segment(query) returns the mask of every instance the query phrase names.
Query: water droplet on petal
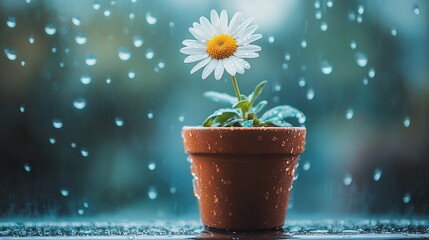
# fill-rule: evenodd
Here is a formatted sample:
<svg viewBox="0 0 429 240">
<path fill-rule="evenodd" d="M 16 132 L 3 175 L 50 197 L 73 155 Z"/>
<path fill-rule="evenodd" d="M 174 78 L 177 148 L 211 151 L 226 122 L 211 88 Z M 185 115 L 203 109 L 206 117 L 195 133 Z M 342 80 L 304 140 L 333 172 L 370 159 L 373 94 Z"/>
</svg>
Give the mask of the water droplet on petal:
<svg viewBox="0 0 429 240">
<path fill-rule="evenodd" d="M 349 186 L 352 182 L 353 180 L 352 175 L 348 174 L 346 174 L 343 179 L 343 181 L 344 185 Z"/>
<path fill-rule="evenodd" d="M 148 194 L 148 198 L 151 200 L 155 200 L 158 196 L 158 195 L 157 191 L 155 187 L 151 186 L 150 188 L 149 186 Z"/>
<path fill-rule="evenodd" d="M 374 172 L 373 179 L 375 181 L 379 181 L 382 175 L 382 170 L 380 168 L 376 168 Z"/>
<path fill-rule="evenodd" d="M 69 190 L 65 188 L 64 188 L 60 189 L 60 191 L 61 195 L 65 197 L 69 196 Z"/>
<path fill-rule="evenodd" d="M 31 166 L 29 164 L 25 164 L 24 166 L 24 170 L 27 172 L 30 172 L 31 170 Z"/>
<path fill-rule="evenodd" d="M 47 24 L 45 27 L 45 32 L 49 35 L 54 35 L 57 31 L 57 29 L 55 25 L 51 24 Z"/>
<path fill-rule="evenodd" d="M 82 45 L 86 43 L 87 42 L 87 38 L 85 34 L 81 33 L 78 33 L 75 38 L 76 43 L 79 43 L 77 44 Z"/>
<path fill-rule="evenodd" d="M 329 61 L 325 60 L 321 62 L 320 67 L 321 65 L 321 70 L 323 74 L 328 75 L 333 71 L 333 67 L 331 63 Z"/>
<path fill-rule="evenodd" d="M 59 119 L 53 119 L 52 122 L 52 124 L 54 128 L 59 129 L 63 127 L 63 124 L 61 120 Z"/>
<path fill-rule="evenodd" d="M 403 197 L 403 199 L 402 199 L 404 204 L 408 204 L 410 202 L 411 198 L 411 194 L 410 193 L 406 193 Z"/>
<path fill-rule="evenodd" d="M 80 79 L 81 83 L 85 85 L 89 85 L 87 84 L 91 83 L 92 80 L 90 76 L 88 75 L 82 75 Z"/>
<path fill-rule="evenodd" d="M 147 12 L 145 16 L 146 18 L 147 23 L 151 25 L 152 25 L 156 24 L 157 20 L 155 17 L 154 18 L 150 12 Z"/>
<path fill-rule="evenodd" d="M 13 17 L 7 17 L 6 25 L 10 28 L 14 28 L 16 25 L 16 19 Z"/>
<path fill-rule="evenodd" d="M 361 52 L 357 52 L 355 55 L 357 65 L 361 67 L 365 67 L 367 65 L 368 61 L 367 55 L 366 54 Z"/>
<path fill-rule="evenodd" d="M 88 54 L 85 59 L 85 61 L 86 65 L 91 66 L 95 65 L 97 62 L 97 60 L 95 56 L 91 54 Z"/>
<path fill-rule="evenodd" d="M 79 99 L 75 99 L 73 102 L 73 107 L 79 110 L 81 110 L 85 108 L 86 106 L 86 100 L 82 98 L 77 98 Z"/>
<path fill-rule="evenodd" d="M 406 128 L 408 128 L 410 126 L 411 122 L 410 118 L 408 116 L 404 118 L 403 122 L 403 126 Z"/>
<path fill-rule="evenodd" d="M 118 51 L 118 55 L 119 59 L 123 61 L 127 61 L 131 58 L 131 54 L 129 50 L 125 48 L 120 48 Z"/>
<path fill-rule="evenodd" d="M 354 114 L 354 110 L 352 108 L 348 108 L 350 109 L 347 109 L 345 116 L 347 120 L 349 120 L 353 118 Z"/>
<path fill-rule="evenodd" d="M 17 56 L 17 54 L 15 50 L 10 48 L 6 48 L 4 51 L 5 54 L 8 59 L 12 61 L 16 60 Z"/>
<path fill-rule="evenodd" d="M 116 116 L 115 121 L 116 126 L 121 127 L 124 125 L 124 120 L 122 118 L 118 117 L 117 118 Z"/>
<path fill-rule="evenodd" d="M 72 23 L 76 26 L 80 26 L 81 25 L 81 21 L 80 18 L 76 17 L 73 17 L 72 19 Z"/>
<path fill-rule="evenodd" d="M 148 169 L 152 171 L 156 169 L 156 163 L 154 162 L 149 162 L 148 167 Z"/>
<path fill-rule="evenodd" d="M 137 35 L 133 37 L 133 42 L 134 46 L 138 48 L 142 46 L 144 42 L 143 37 L 139 35 Z"/>
</svg>

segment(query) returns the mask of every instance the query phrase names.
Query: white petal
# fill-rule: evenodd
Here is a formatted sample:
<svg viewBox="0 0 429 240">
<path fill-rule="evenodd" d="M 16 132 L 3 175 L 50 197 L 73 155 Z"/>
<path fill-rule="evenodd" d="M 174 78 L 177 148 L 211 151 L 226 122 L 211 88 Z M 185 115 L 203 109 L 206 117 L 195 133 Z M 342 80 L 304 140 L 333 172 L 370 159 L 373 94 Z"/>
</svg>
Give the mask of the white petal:
<svg viewBox="0 0 429 240">
<path fill-rule="evenodd" d="M 209 35 L 210 39 L 211 38 L 215 35 L 215 31 L 208 19 L 204 17 L 201 17 L 200 19 L 200 23 L 202 27 L 206 30 Z"/>
<path fill-rule="evenodd" d="M 220 15 L 220 29 L 219 27 L 220 33 L 227 33 L 228 29 L 228 18 L 226 10 L 222 10 L 221 14 Z"/>
<path fill-rule="evenodd" d="M 212 58 L 208 57 L 207 58 L 201 61 L 194 66 L 191 71 L 191 74 L 195 73 L 197 71 L 209 63 L 211 59 Z"/>
<path fill-rule="evenodd" d="M 225 60 L 224 58 L 224 65 L 225 69 L 231 76 L 235 76 L 236 75 L 236 71 L 234 63 L 232 62 L 230 58 L 226 58 Z"/>
<path fill-rule="evenodd" d="M 260 55 L 259 54 L 254 52 L 246 51 L 237 50 L 234 54 L 234 56 L 242 58 L 256 58 Z"/>
<path fill-rule="evenodd" d="M 195 40 L 185 40 L 181 43 L 184 45 L 190 47 L 200 47 L 205 46 L 205 44 L 200 42 L 201 41 Z"/>
<path fill-rule="evenodd" d="M 247 28 L 243 31 L 240 33 L 240 37 L 244 37 L 248 36 L 252 34 L 258 29 L 258 25 L 253 25 Z"/>
<path fill-rule="evenodd" d="M 209 33 L 201 24 L 194 22 L 193 25 L 193 27 L 201 32 L 202 36 L 206 39 L 210 39 L 211 37 Z"/>
<path fill-rule="evenodd" d="M 216 80 L 220 80 L 224 72 L 224 64 L 223 59 L 219 60 L 218 59 L 217 65 L 215 69 L 215 74 L 214 72 L 215 78 Z"/>
<path fill-rule="evenodd" d="M 239 33 L 248 27 L 246 26 L 250 26 L 248 25 L 255 19 L 251 18 L 249 18 L 247 19 L 238 25 L 238 26 L 232 34 L 233 37 L 240 37 Z"/>
<path fill-rule="evenodd" d="M 245 46 L 240 46 L 239 45 L 238 50 L 244 51 L 248 51 L 253 52 L 260 51 L 261 49 L 261 47 L 256 45 L 243 45 Z"/>
<path fill-rule="evenodd" d="M 190 63 L 202 60 L 203 59 L 208 57 L 208 54 L 206 53 L 204 54 L 197 54 L 191 55 L 185 58 L 184 63 Z"/>
<path fill-rule="evenodd" d="M 201 31 L 195 28 L 189 28 L 190 33 L 198 40 L 202 42 L 205 42 L 207 40 Z"/>
<path fill-rule="evenodd" d="M 244 67 L 240 64 L 239 60 L 240 59 L 234 56 L 231 56 L 230 58 L 232 63 L 234 64 L 235 68 L 237 73 L 243 74 L 245 72 Z"/>
<path fill-rule="evenodd" d="M 254 34 L 256 35 L 251 35 L 247 37 L 237 39 L 237 45 L 246 45 L 251 43 L 263 37 L 262 36 L 261 34 Z"/>
<path fill-rule="evenodd" d="M 235 13 L 231 20 L 231 21 L 228 27 L 228 34 L 230 34 L 231 35 L 235 30 L 240 23 L 241 23 L 242 19 L 242 13 L 240 12 L 236 12 L 238 13 Z"/>
<path fill-rule="evenodd" d="M 244 69 L 250 69 L 250 64 L 248 62 L 241 58 L 236 58 L 238 59 L 238 63 L 242 65 L 240 66 L 243 66 Z"/>
<path fill-rule="evenodd" d="M 217 65 L 218 60 L 214 59 L 212 59 L 206 66 L 203 71 L 202 75 L 202 79 L 205 79 L 213 72 Z"/>
<path fill-rule="evenodd" d="M 208 53 L 207 52 L 207 48 L 205 47 L 183 47 L 185 48 L 181 48 L 180 51 L 181 53 L 189 55 L 198 54 Z"/>
<path fill-rule="evenodd" d="M 219 32 L 218 30 L 220 21 L 218 13 L 214 10 L 211 10 L 210 16 L 211 18 L 211 22 L 214 29 L 217 35 Z"/>
</svg>

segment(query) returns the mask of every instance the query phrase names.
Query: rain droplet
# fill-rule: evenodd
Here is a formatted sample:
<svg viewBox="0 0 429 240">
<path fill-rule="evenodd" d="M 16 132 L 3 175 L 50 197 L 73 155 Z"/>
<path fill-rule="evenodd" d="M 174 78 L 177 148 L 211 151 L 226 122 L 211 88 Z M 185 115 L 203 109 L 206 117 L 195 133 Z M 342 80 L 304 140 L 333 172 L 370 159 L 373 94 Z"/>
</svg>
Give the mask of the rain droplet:
<svg viewBox="0 0 429 240">
<path fill-rule="evenodd" d="M 322 15 L 321 11 L 319 10 L 317 10 L 315 14 L 316 19 L 321 19 Z"/>
<path fill-rule="evenodd" d="M 413 11 L 415 15 L 419 15 L 420 13 L 419 7 L 416 5 L 415 4 Z"/>
<path fill-rule="evenodd" d="M 16 52 L 15 50 L 10 48 L 6 48 L 4 51 L 4 52 L 6 55 L 6 56 L 8 59 L 13 61 L 16 60 L 17 56 Z"/>
<path fill-rule="evenodd" d="M 86 106 L 86 100 L 82 98 L 77 98 L 79 99 L 75 99 L 73 102 L 73 107 L 79 110 L 81 110 L 85 108 Z"/>
<path fill-rule="evenodd" d="M 270 43 L 274 43 L 275 40 L 274 36 L 270 36 L 268 39 L 269 44 Z"/>
<path fill-rule="evenodd" d="M 175 26 L 175 23 L 172 21 L 169 22 L 169 27 L 172 28 Z"/>
<path fill-rule="evenodd" d="M 69 190 L 65 188 L 64 188 L 60 189 L 60 191 L 61 195 L 65 197 L 69 196 Z"/>
<path fill-rule="evenodd" d="M 397 34 L 397 29 L 396 28 L 392 28 L 391 30 L 391 34 L 392 36 L 396 36 Z"/>
<path fill-rule="evenodd" d="M 76 148 L 77 144 L 73 142 L 72 141 L 71 146 L 72 148 Z"/>
<path fill-rule="evenodd" d="M 79 215 L 83 215 L 84 214 L 84 210 L 82 209 L 78 209 L 77 211 Z"/>
<path fill-rule="evenodd" d="M 152 187 L 149 187 L 148 193 L 148 197 L 150 200 L 154 200 L 156 199 L 158 195 L 157 191 L 155 187 L 151 186 Z"/>
<path fill-rule="evenodd" d="M 45 32 L 49 35 L 54 35 L 56 33 L 57 29 L 55 25 L 51 24 L 47 24 L 45 27 Z"/>
<path fill-rule="evenodd" d="M 72 19 L 72 23 L 76 26 L 80 26 L 81 25 L 81 21 L 80 18 L 76 17 L 73 17 Z"/>
<path fill-rule="evenodd" d="M 170 189 L 170 193 L 174 194 L 175 192 L 176 194 L 177 190 L 175 187 L 171 187 Z"/>
<path fill-rule="evenodd" d="M 16 26 L 16 19 L 13 17 L 8 17 L 6 23 L 8 27 L 13 28 Z"/>
<path fill-rule="evenodd" d="M 134 71 L 130 70 L 128 73 L 128 78 L 130 79 L 134 79 L 136 75 Z"/>
<path fill-rule="evenodd" d="M 22 105 L 19 107 L 19 111 L 22 113 L 26 112 L 25 111 L 25 107 L 26 106 Z"/>
<path fill-rule="evenodd" d="M 152 16 L 150 12 L 147 12 L 145 16 L 146 18 L 147 23 L 151 25 L 156 24 L 157 20 L 156 18 Z"/>
<path fill-rule="evenodd" d="M 105 10 L 103 13 L 105 17 L 109 17 L 111 15 L 111 11 L 109 10 Z"/>
<path fill-rule="evenodd" d="M 356 19 L 356 20 L 358 23 L 362 23 L 363 19 L 362 16 L 358 16 Z"/>
<path fill-rule="evenodd" d="M 146 49 L 145 57 L 150 60 L 151 59 L 154 57 L 154 53 L 152 49 L 148 49 L 147 51 Z"/>
<path fill-rule="evenodd" d="M 367 65 L 368 61 L 367 55 L 366 54 L 361 52 L 357 52 L 355 55 L 357 65 L 361 67 L 365 67 Z"/>
<path fill-rule="evenodd" d="M 315 1 L 314 6 L 316 9 L 320 8 L 320 1 L 316 0 L 318 1 Z"/>
<path fill-rule="evenodd" d="M 86 65 L 91 66 L 95 65 L 97 62 L 97 60 L 95 56 L 91 54 L 88 54 L 85 59 L 85 61 Z"/>
<path fill-rule="evenodd" d="M 81 83 L 85 85 L 89 85 L 87 84 L 91 83 L 92 80 L 90 76 L 88 75 L 82 75 L 80 79 Z"/>
<path fill-rule="evenodd" d="M 302 40 L 301 42 L 301 46 L 302 48 L 306 48 L 307 46 L 307 41 L 306 40 Z"/>
<path fill-rule="evenodd" d="M 355 14 L 352 12 L 350 12 L 348 16 L 348 17 L 350 21 L 354 21 L 356 18 Z"/>
<path fill-rule="evenodd" d="M 100 9 L 100 5 L 97 0 L 93 5 L 93 9 L 95 10 L 99 10 Z"/>
<path fill-rule="evenodd" d="M 124 125 L 124 122 L 122 118 L 118 117 L 117 118 L 116 116 L 115 121 L 116 126 L 121 127 Z"/>
<path fill-rule="evenodd" d="M 133 37 L 133 42 L 134 46 L 138 48 L 142 46 L 144 42 L 143 37 L 139 35 L 137 35 Z"/>
<path fill-rule="evenodd" d="M 333 6 L 333 2 L 334 1 L 330 0 L 327 2 L 327 7 L 331 8 Z"/>
<path fill-rule="evenodd" d="M 303 77 L 301 77 L 298 84 L 299 84 L 300 87 L 304 87 L 306 84 L 306 79 Z"/>
<path fill-rule="evenodd" d="M 87 41 L 87 39 L 86 35 L 82 33 L 78 33 L 75 38 L 76 43 L 80 44 L 81 45 L 85 44 Z"/>
<path fill-rule="evenodd" d="M 315 95 L 315 93 L 313 89 L 311 87 L 309 90 L 308 88 L 307 95 L 306 96 L 308 100 L 313 100 Z"/>
<path fill-rule="evenodd" d="M 286 63 L 282 64 L 282 68 L 283 70 L 287 70 L 289 66 L 287 65 L 289 64 Z"/>
<path fill-rule="evenodd" d="M 333 71 L 333 67 L 331 63 L 326 60 L 325 60 L 321 62 L 320 67 L 321 65 L 321 70 L 323 74 L 328 75 Z"/>
<path fill-rule="evenodd" d="M 277 83 L 275 83 L 274 90 L 274 91 L 279 92 L 281 89 L 281 85 Z"/>
<path fill-rule="evenodd" d="M 49 141 L 51 144 L 55 144 L 56 143 L 56 139 L 52 137 L 50 139 L 49 137 Z"/>
<path fill-rule="evenodd" d="M 357 45 L 358 44 L 354 41 L 351 41 L 350 45 L 351 49 L 356 49 Z"/>
<path fill-rule="evenodd" d="M 182 114 L 181 117 L 180 115 L 178 119 L 180 122 L 184 122 L 185 118 Z"/>
<path fill-rule="evenodd" d="M 134 13 L 130 13 L 129 15 L 129 19 L 131 19 L 131 20 L 135 18 L 135 14 Z"/>
<path fill-rule="evenodd" d="M 368 79 L 366 78 L 364 79 L 363 80 L 363 85 L 366 85 L 364 86 L 368 85 Z"/>
<path fill-rule="evenodd" d="M 410 118 L 408 116 L 404 118 L 403 122 L 403 126 L 406 128 L 408 128 L 410 126 L 411 122 Z"/>
<path fill-rule="evenodd" d="M 291 56 L 290 53 L 286 52 L 285 55 L 285 57 L 284 57 L 286 61 L 290 61 L 291 60 Z"/>
<path fill-rule="evenodd" d="M 59 119 L 53 119 L 52 122 L 52 124 L 54 128 L 59 129 L 63 127 L 63 124 L 61 120 Z"/>
<path fill-rule="evenodd" d="M 81 155 L 84 157 L 88 157 L 89 155 L 88 149 L 87 151 L 85 148 L 82 148 L 81 151 Z"/>
<path fill-rule="evenodd" d="M 147 115 L 148 119 L 153 119 L 154 115 L 152 112 L 149 112 Z"/>
<path fill-rule="evenodd" d="M 402 199 L 404 204 L 408 204 L 410 202 L 411 198 L 411 194 L 410 193 L 406 193 L 403 197 L 403 199 Z"/>
<path fill-rule="evenodd" d="M 352 182 L 353 180 L 352 175 L 348 174 L 346 174 L 343 179 L 343 181 L 344 185 L 349 186 Z"/>
<path fill-rule="evenodd" d="M 35 39 L 33 35 L 29 36 L 29 40 L 28 38 L 30 44 L 33 44 L 35 41 Z"/>
<path fill-rule="evenodd" d="M 363 14 L 364 12 L 364 7 L 361 5 L 359 5 L 358 8 L 358 12 L 359 14 Z"/>
<path fill-rule="evenodd" d="M 118 51 L 118 55 L 119 59 L 123 61 L 127 61 L 131 58 L 131 54 L 127 48 L 120 48 Z"/>
<path fill-rule="evenodd" d="M 382 175 L 382 170 L 380 168 L 376 168 L 374 172 L 373 179 L 375 181 L 379 181 Z"/>
<path fill-rule="evenodd" d="M 328 24 L 326 22 L 322 22 L 320 28 L 322 31 L 326 31 L 328 28 Z"/>
<path fill-rule="evenodd" d="M 152 171 L 156 169 L 156 163 L 154 162 L 150 162 L 148 165 L 148 169 Z"/>
<path fill-rule="evenodd" d="M 368 76 L 371 78 L 374 78 L 376 73 L 375 74 L 375 69 L 374 68 L 370 68 L 368 72 Z"/>
<path fill-rule="evenodd" d="M 88 202 L 84 202 L 83 205 L 85 208 L 89 208 L 89 206 Z"/>
<path fill-rule="evenodd" d="M 308 171 L 311 167 L 311 163 L 307 161 L 307 162 L 304 163 L 302 168 L 303 168 L 304 171 Z"/>
<path fill-rule="evenodd" d="M 165 63 L 163 61 L 159 61 L 158 64 L 159 69 L 163 69 L 165 67 Z"/>
<path fill-rule="evenodd" d="M 31 166 L 29 164 L 25 164 L 24 166 L 24 170 L 27 172 L 30 172 L 31 170 Z"/>
<path fill-rule="evenodd" d="M 347 120 L 349 120 L 353 118 L 354 114 L 354 110 L 352 108 L 348 108 L 350 109 L 347 109 L 345 116 Z"/>
</svg>

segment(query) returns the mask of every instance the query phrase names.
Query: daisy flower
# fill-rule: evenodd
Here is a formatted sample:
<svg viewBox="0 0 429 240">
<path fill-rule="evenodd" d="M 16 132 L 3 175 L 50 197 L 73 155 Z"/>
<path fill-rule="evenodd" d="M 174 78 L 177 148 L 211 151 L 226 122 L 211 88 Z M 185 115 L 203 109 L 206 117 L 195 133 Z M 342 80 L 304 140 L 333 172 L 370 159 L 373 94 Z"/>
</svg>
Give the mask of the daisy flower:
<svg viewBox="0 0 429 240">
<path fill-rule="evenodd" d="M 258 52 L 262 48 L 251 43 L 261 38 L 262 34 L 252 34 L 257 30 L 258 26 L 252 23 L 254 18 L 244 18 L 241 12 L 236 12 L 229 23 L 227 13 L 224 9 L 220 15 L 213 9 L 210 15 L 210 22 L 206 17 L 201 17 L 199 23 L 194 22 L 193 27 L 189 28 L 190 33 L 196 38 L 192 40 L 184 40 L 182 44 L 186 45 L 179 52 L 189 55 L 183 62 L 188 63 L 199 62 L 191 69 L 191 75 L 203 67 L 202 79 L 206 79 L 213 71 L 216 80 L 220 80 L 225 70 L 232 76 L 234 82 L 236 73 L 244 74 L 245 69 L 250 69 L 250 64 L 244 58 L 255 58 L 259 56 Z"/>
</svg>

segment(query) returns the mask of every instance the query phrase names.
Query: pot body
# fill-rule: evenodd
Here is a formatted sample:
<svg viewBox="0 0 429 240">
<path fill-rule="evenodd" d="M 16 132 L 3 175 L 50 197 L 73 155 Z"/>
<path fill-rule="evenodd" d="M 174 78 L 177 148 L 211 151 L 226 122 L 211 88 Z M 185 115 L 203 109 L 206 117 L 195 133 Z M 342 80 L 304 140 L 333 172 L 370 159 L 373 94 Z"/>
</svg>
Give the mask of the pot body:
<svg viewBox="0 0 429 240">
<path fill-rule="evenodd" d="M 294 175 L 298 160 L 298 155 L 304 151 L 306 128 L 221 128 L 184 127 L 182 131 L 186 152 L 188 152 L 194 186 L 194 193 L 198 200 L 202 222 L 207 227 L 225 230 L 251 231 L 269 229 L 275 229 L 283 226 Z"/>
</svg>

